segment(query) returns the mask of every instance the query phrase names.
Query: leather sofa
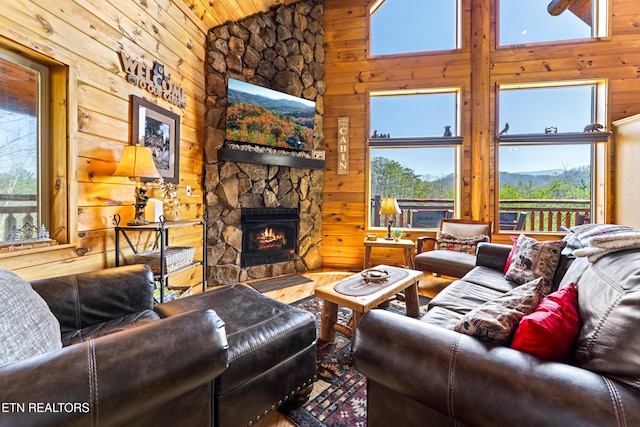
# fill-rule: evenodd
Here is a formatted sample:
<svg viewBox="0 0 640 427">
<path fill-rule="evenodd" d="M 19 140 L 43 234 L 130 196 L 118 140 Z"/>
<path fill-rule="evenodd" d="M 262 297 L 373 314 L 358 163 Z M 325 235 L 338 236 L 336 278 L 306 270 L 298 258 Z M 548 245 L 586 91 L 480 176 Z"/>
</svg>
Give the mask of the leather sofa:
<svg viewBox="0 0 640 427">
<path fill-rule="evenodd" d="M 517 286 L 506 279 L 503 270 L 511 246 L 482 242 L 478 247 L 476 267 L 459 280 L 454 282 L 437 295 L 422 318 L 415 319 L 375 309 L 364 316 L 355 334 L 353 348 L 356 368 L 367 377 L 367 414 L 369 427 L 394 425 L 417 426 L 640 426 L 640 394 L 638 384 L 631 386 L 614 374 L 605 374 L 570 363 L 549 362 L 502 345 L 495 344 L 453 331 L 452 325 L 473 308 Z M 640 251 L 628 251 L 606 257 L 586 268 L 586 260 L 563 255 L 554 276 L 554 289 L 573 281 L 578 289 L 581 318 L 591 316 L 588 310 L 599 309 L 607 298 L 591 294 L 580 296 L 581 287 L 599 290 L 608 287 L 632 299 L 640 287 Z M 615 319 L 614 330 L 626 331 L 603 338 L 617 340 L 619 348 L 610 348 L 604 351 L 614 360 L 618 355 L 637 362 L 637 336 L 628 332 L 634 330 L 638 311 L 636 306 Z M 628 368 L 621 358 L 620 371 Z M 587 282 L 595 282 L 593 287 L 584 287 Z M 624 326 L 624 317 L 631 323 Z"/>
<path fill-rule="evenodd" d="M 46 302 L 60 324 L 63 349 L 0 367 L 0 403 L 13 402 L 18 404 L 0 413 L 0 425 L 15 426 L 228 426 L 251 425 L 288 399 L 308 397 L 315 378 L 315 319 L 310 313 L 278 302 L 241 285 L 227 286 L 172 302 L 153 306 L 154 276 L 147 265 L 132 265 L 93 272 L 34 281 L 30 284 Z"/>
<path fill-rule="evenodd" d="M 147 266 L 129 266 L 95 272 L 34 281 L 31 285 L 47 303 L 60 324 L 64 348 L 47 354 L 0 367 L 0 402 L 12 402 L 21 405 L 0 413 L 0 426 L 119 426 L 212 425 L 212 381 L 224 371 L 228 364 L 228 346 L 223 321 L 211 310 L 192 311 L 163 321 L 153 310 L 153 275 Z"/>
</svg>

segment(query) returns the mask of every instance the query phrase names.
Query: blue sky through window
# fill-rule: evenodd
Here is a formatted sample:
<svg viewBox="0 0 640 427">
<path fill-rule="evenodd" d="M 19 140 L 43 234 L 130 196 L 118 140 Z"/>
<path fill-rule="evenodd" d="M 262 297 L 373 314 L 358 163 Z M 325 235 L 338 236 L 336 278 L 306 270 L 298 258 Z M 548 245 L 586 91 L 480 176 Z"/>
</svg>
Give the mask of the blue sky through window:
<svg viewBox="0 0 640 427">
<path fill-rule="evenodd" d="M 550 15 L 546 9 L 551 0 L 499 0 L 499 44 L 504 45 L 555 41 L 586 38 L 590 38 L 592 33 L 591 27 L 584 22 L 568 9 L 557 16 Z"/>
<path fill-rule="evenodd" d="M 375 55 L 416 52 L 456 49 L 456 11 L 458 0 L 385 0 L 371 17 L 372 54 Z"/>
<path fill-rule="evenodd" d="M 452 133 L 456 136 L 456 93 L 444 93 L 422 94 L 390 96 L 371 96 L 371 133 L 377 130 L 378 134 L 389 134 L 391 138 L 410 137 L 443 136 L 445 125 L 451 126 Z"/>
<path fill-rule="evenodd" d="M 457 96 L 456 92 L 385 96 L 374 96 L 370 97 L 371 133 L 376 131 L 380 134 L 388 134 L 391 138 L 412 137 L 439 137 L 443 136 L 445 125 L 451 126 L 452 135 L 457 135 L 456 100 Z M 451 147 L 439 149 L 410 148 L 398 149 L 372 149 L 372 158 L 379 155 L 395 160 L 404 166 L 413 169 L 419 176 L 440 177 L 453 173 L 455 165 L 453 155 L 454 151 Z"/>
<path fill-rule="evenodd" d="M 413 52 L 429 50 L 451 49 L 455 47 L 456 1 L 446 0 L 385 0 L 371 17 L 372 54 Z M 531 90 L 525 93 L 518 90 L 503 91 L 500 97 L 500 111 L 497 115 L 500 129 L 509 121 L 511 129 L 510 134 L 543 133 L 546 127 L 557 127 L 559 132 L 581 132 L 586 124 L 592 123 L 593 109 L 592 89 L 585 85 Z M 444 125 L 452 125 L 453 136 L 457 134 L 455 114 L 455 95 L 447 101 L 447 94 L 438 94 L 442 99 L 427 104 L 419 96 L 371 98 L 371 133 L 388 134 L 392 137 L 431 136 L 443 136 Z M 568 10 L 555 18 L 547 12 L 548 0 L 498 0 L 501 44 L 528 43 L 591 37 L 591 28 Z M 547 147 L 508 146 L 500 149 L 500 170 L 507 172 L 526 172 L 573 168 L 591 164 L 591 151 L 588 145 L 556 145 Z M 440 150 L 400 149 L 392 158 L 424 176 L 442 176 L 453 172 L 454 166 L 450 148 Z M 382 151 L 372 149 L 372 157 Z M 423 158 L 428 151 L 429 159 Z"/>
</svg>

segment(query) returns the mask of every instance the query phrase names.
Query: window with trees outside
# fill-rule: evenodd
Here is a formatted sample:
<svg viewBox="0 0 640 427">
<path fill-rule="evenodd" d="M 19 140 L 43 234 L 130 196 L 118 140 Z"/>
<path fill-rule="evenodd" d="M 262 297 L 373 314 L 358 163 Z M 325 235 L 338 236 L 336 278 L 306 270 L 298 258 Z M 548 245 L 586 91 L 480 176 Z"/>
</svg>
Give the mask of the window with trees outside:
<svg viewBox="0 0 640 427">
<path fill-rule="evenodd" d="M 569 227 L 590 221 L 593 215 L 596 163 L 603 160 L 596 157 L 598 144 L 605 144 L 609 133 L 599 123 L 604 123 L 604 82 L 573 82 L 554 86 L 530 87 L 502 85 L 499 89 L 498 114 L 500 126 L 498 141 L 499 196 L 497 218 L 501 231 L 525 230 L 539 232 L 558 232 L 562 226 Z"/>
<path fill-rule="evenodd" d="M 499 45 L 508 45 L 583 39 L 606 36 L 608 31 L 608 24 L 607 0 L 529 0 L 525 1 L 513 0 L 498 0 L 498 33 Z"/>
<path fill-rule="evenodd" d="M 370 6 L 370 50 L 372 55 L 379 55 L 459 49 L 460 16 L 460 0 L 377 0 Z"/>
<path fill-rule="evenodd" d="M 441 217 L 452 216 L 454 208 L 457 148 L 462 142 L 459 132 L 459 91 L 455 89 L 371 92 L 369 106 L 370 124 L 369 143 L 370 196 L 369 227 L 384 227 L 390 218 L 380 214 L 382 198 L 392 197 L 397 199 L 401 212 L 392 218 L 397 228 L 438 228 Z"/>
<path fill-rule="evenodd" d="M 0 242 L 37 238 L 42 224 L 49 225 L 49 207 L 47 173 L 49 145 L 47 142 L 49 93 L 49 72 L 47 67 L 6 50 L 0 49 L 0 128 Z"/>
</svg>

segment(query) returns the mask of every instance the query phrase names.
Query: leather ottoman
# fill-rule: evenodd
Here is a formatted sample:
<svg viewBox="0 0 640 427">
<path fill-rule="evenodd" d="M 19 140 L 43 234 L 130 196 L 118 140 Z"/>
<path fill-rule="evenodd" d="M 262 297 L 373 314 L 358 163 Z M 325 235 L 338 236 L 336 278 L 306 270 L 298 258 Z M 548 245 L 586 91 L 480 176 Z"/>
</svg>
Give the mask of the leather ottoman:
<svg viewBox="0 0 640 427">
<path fill-rule="evenodd" d="M 308 399 L 316 374 L 316 332 L 314 316 L 306 311 L 276 301 L 242 285 L 229 285 L 199 294 L 158 305 L 154 309 L 161 317 L 169 317 L 190 310 L 206 308 L 213 309 L 224 322 L 229 346 L 229 367 L 215 380 L 214 401 L 217 417 L 215 425 L 220 427 L 241 426 L 250 426 L 288 400 L 295 398 L 301 401 Z"/>
</svg>

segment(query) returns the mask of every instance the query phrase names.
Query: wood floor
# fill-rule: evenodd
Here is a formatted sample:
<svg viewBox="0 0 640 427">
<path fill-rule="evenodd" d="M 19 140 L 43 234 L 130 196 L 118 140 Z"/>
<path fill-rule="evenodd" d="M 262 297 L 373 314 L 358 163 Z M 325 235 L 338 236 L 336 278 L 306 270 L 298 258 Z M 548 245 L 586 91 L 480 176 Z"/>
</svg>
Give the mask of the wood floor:
<svg viewBox="0 0 640 427">
<path fill-rule="evenodd" d="M 311 282 L 278 290 L 265 293 L 267 296 L 288 304 L 299 300 L 308 296 L 313 295 L 315 288 L 340 280 L 355 273 L 346 271 L 326 270 L 322 269 L 302 274 L 313 281 Z M 419 283 L 419 293 L 425 296 L 432 297 L 455 279 L 442 277 L 434 277 L 430 275 L 426 275 Z M 275 410 L 259 422 L 256 426 L 261 427 L 295 427 L 297 426 Z"/>
</svg>

